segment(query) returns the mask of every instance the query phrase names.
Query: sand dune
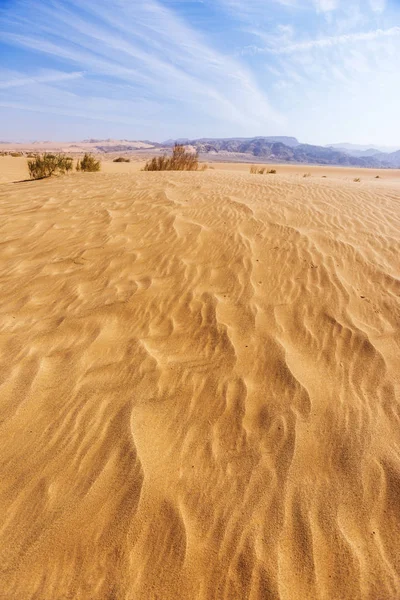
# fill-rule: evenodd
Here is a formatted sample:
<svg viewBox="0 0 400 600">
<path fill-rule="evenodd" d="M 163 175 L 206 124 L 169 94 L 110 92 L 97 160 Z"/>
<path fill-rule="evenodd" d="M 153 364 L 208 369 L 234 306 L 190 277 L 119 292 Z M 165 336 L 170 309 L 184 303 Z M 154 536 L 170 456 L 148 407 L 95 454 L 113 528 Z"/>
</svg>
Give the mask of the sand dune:
<svg viewBox="0 0 400 600">
<path fill-rule="evenodd" d="M 400 598 L 400 185 L 394 181 L 347 181 L 349 175 L 329 179 L 250 175 L 239 170 L 212 170 L 200 173 L 119 173 L 76 174 L 58 179 L 0 185 L 1 236 L 0 257 L 1 290 L 0 485 L 1 598 L 9 600 L 190 600 L 194 599 L 305 600 L 394 600 Z"/>
</svg>

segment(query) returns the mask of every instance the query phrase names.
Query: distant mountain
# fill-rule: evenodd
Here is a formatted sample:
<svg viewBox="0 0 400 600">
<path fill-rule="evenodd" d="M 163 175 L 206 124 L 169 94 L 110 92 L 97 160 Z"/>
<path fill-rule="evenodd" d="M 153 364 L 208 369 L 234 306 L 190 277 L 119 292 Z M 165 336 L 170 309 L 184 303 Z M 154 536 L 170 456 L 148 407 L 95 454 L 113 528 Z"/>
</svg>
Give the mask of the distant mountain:
<svg viewBox="0 0 400 600">
<path fill-rule="evenodd" d="M 295 137 L 283 136 L 259 136 L 251 138 L 203 138 L 190 140 L 185 138 L 167 140 L 162 144 L 145 140 L 138 141 L 130 140 L 101 140 L 92 138 L 81 142 L 33 142 L 17 147 L 27 152 L 39 150 L 43 151 L 72 152 L 91 152 L 104 154 L 113 153 L 128 153 L 144 155 L 149 155 L 156 153 L 170 152 L 175 142 L 181 143 L 198 152 L 207 160 L 257 162 L 269 162 L 303 164 L 330 165 L 382 168 L 400 168 L 400 150 L 383 152 L 381 147 L 377 148 L 357 146 L 349 144 L 336 144 L 328 146 L 320 146 L 300 143 Z M 9 151 L 18 144 L 8 144 L 4 143 L 3 148 Z"/>
<path fill-rule="evenodd" d="M 391 147 L 387 146 L 364 145 L 360 145 L 348 143 L 339 143 L 337 144 L 329 144 L 328 146 L 336 149 L 341 150 L 348 152 L 353 153 L 357 155 L 364 152 L 368 152 L 372 151 L 376 153 L 380 152 L 387 153 L 391 153 L 400 149 L 400 146 L 395 146 Z"/>
<path fill-rule="evenodd" d="M 280 162 L 295 163 L 368 167 L 379 166 L 374 157 L 359 158 L 333 148 L 306 144 L 300 144 L 296 138 L 280 137 L 257 137 L 255 138 L 227 138 L 216 139 L 204 138 L 187 142 L 192 147 L 202 154 L 219 154 L 229 159 L 229 154 L 242 158 L 248 156 L 249 160 L 253 157 L 257 159 Z M 290 143 L 285 143 L 280 140 L 284 140 Z"/>
<path fill-rule="evenodd" d="M 173 146 L 176 144 L 189 144 L 190 142 L 189 138 L 180 138 L 176 139 L 169 139 L 163 142 L 162 143 L 163 146 Z"/>
<path fill-rule="evenodd" d="M 330 146 L 321 146 L 299 143 L 297 139 L 292 137 L 276 136 L 278 137 L 232 138 L 203 138 L 192 140 L 168 140 L 169 147 L 175 143 L 179 142 L 191 147 L 203 155 L 213 155 L 221 160 L 242 160 L 260 162 L 260 160 L 272 162 L 294 163 L 366 167 L 375 168 L 400 168 L 400 151 L 385 154 L 376 148 L 368 148 L 356 151 L 351 149 L 341 150 L 336 145 Z"/>
<path fill-rule="evenodd" d="M 362 157 L 366 157 L 375 156 L 381 154 L 381 151 L 376 148 L 369 148 L 365 150 L 361 150 L 353 149 L 342 148 L 336 145 L 334 146 L 327 146 L 331 149 L 344 152 L 349 155 L 352 156 L 361 158 Z"/>
<path fill-rule="evenodd" d="M 382 167 L 393 168 L 400 168 L 400 150 L 390 153 L 382 153 L 375 157 L 374 158 L 378 159 Z"/>
<path fill-rule="evenodd" d="M 245 145 L 250 142 L 254 144 L 262 145 L 264 143 L 282 143 L 290 147 L 294 147 L 299 145 L 298 141 L 295 137 L 279 136 L 262 136 L 264 137 L 248 138 L 201 138 L 193 140 L 186 138 L 174 139 L 170 139 L 163 143 L 164 145 L 171 146 L 175 144 L 175 143 L 196 146 L 200 144 L 211 147 L 218 148 L 218 151 L 239 151 L 234 149 L 244 144 Z"/>
</svg>

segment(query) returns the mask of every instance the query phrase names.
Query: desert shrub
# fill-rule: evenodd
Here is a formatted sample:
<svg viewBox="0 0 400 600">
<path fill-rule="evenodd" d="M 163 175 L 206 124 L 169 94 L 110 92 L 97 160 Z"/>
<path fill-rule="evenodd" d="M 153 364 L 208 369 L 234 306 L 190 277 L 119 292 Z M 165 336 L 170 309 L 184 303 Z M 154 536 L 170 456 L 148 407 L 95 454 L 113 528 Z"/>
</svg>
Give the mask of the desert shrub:
<svg viewBox="0 0 400 600">
<path fill-rule="evenodd" d="M 323 175 L 322 178 L 327 178 L 327 176 L 325 175 Z"/>
<path fill-rule="evenodd" d="M 374 178 L 379 179 L 381 177 L 378 175 Z"/>
<path fill-rule="evenodd" d="M 129 163 L 130 161 L 131 160 L 123 157 L 118 157 L 113 160 L 114 163 Z"/>
<path fill-rule="evenodd" d="M 76 169 L 77 171 L 92 172 L 96 172 L 100 171 L 100 161 L 95 159 L 93 155 L 85 153 L 84 157 L 80 160 L 77 161 Z"/>
<path fill-rule="evenodd" d="M 198 170 L 198 154 L 187 151 L 183 145 L 179 144 L 175 144 L 172 154 L 170 157 L 164 155 L 157 157 L 155 157 L 146 162 L 143 170 L 147 171 L 182 170 L 189 171 Z"/>
<path fill-rule="evenodd" d="M 267 171 L 267 174 L 275 174 L 277 173 L 276 169 L 271 169 Z"/>
<path fill-rule="evenodd" d="M 274 169 L 272 169 L 268 170 L 266 166 L 264 166 L 260 167 L 256 165 L 252 165 L 250 168 L 250 173 L 253 174 L 265 174 L 263 173 L 270 174 L 276 174 L 276 170 Z"/>
<path fill-rule="evenodd" d="M 362 180 L 360 178 L 356 178 L 352 181 L 356 182 L 360 182 Z"/>
<path fill-rule="evenodd" d="M 311 173 L 304 173 L 303 176 L 303 178 L 311 177 Z"/>
<path fill-rule="evenodd" d="M 27 156 L 27 158 L 31 159 L 34 158 L 35 158 L 39 155 L 36 153 L 28 153 Z"/>
<path fill-rule="evenodd" d="M 28 167 L 31 179 L 40 179 L 49 177 L 58 174 L 64 174 L 72 170 L 73 166 L 73 159 L 69 157 L 59 154 L 54 155 L 54 154 L 45 153 L 42 155 L 36 155 L 32 160 L 28 160 Z"/>
<path fill-rule="evenodd" d="M 13 157 L 22 157 L 23 155 L 23 153 L 21 152 L 12 152 L 9 154 Z"/>
</svg>

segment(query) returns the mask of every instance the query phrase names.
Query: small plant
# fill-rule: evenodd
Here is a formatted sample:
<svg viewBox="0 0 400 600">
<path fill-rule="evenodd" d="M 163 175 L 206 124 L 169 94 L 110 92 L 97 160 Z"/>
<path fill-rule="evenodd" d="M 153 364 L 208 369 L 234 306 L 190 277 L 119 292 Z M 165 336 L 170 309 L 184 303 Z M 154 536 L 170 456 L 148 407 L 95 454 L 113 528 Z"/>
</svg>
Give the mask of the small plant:
<svg viewBox="0 0 400 600">
<path fill-rule="evenodd" d="M 325 175 L 323 175 L 322 178 L 327 178 L 327 176 Z"/>
<path fill-rule="evenodd" d="M 100 171 L 100 161 L 95 159 L 93 155 L 85 153 L 84 157 L 80 160 L 77 161 L 76 169 L 77 171 L 92 172 L 96 172 Z"/>
<path fill-rule="evenodd" d="M 362 180 L 360 178 L 356 178 L 352 181 L 356 182 L 360 182 Z"/>
<path fill-rule="evenodd" d="M 380 179 L 380 176 L 378 175 L 374 178 L 379 179 Z"/>
<path fill-rule="evenodd" d="M 169 157 L 165 155 L 153 158 L 146 163 L 143 170 L 146 171 L 163 171 L 167 170 L 190 171 L 198 170 L 198 154 L 187 151 L 183 145 L 179 144 L 175 144 L 172 154 L 173 155 Z"/>
<path fill-rule="evenodd" d="M 311 177 L 311 173 L 304 173 L 303 176 L 303 178 Z"/>
<path fill-rule="evenodd" d="M 42 155 L 36 155 L 32 160 L 28 160 L 28 167 L 31 179 L 40 179 L 49 177 L 53 175 L 64 174 L 72 170 L 73 166 L 73 159 L 69 157 L 59 154 L 54 155 L 49 153 L 45 153 Z"/>
<path fill-rule="evenodd" d="M 267 174 L 275 174 L 277 173 L 276 169 L 271 169 L 267 171 Z"/>
<path fill-rule="evenodd" d="M 263 175 L 265 173 L 276 173 L 276 171 L 274 170 L 267 170 L 267 168 L 266 166 L 262 166 L 260 167 L 256 165 L 252 165 L 250 168 L 250 173 L 253 174 L 259 174 Z"/>
<path fill-rule="evenodd" d="M 12 152 L 9 154 L 13 157 L 22 157 L 23 155 L 23 153 L 21 152 Z"/>
<path fill-rule="evenodd" d="M 131 160 L 123 157 L 118 157 L 113 160 L 114 163 L 129 163 L 130 161 Z"/>
</svg>

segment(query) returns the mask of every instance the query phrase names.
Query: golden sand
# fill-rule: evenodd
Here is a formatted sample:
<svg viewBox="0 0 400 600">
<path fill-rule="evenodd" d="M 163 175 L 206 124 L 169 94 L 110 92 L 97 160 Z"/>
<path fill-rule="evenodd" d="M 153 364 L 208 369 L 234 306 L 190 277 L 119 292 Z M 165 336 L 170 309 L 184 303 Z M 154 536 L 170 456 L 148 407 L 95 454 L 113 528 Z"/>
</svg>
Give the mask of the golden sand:
<svg viewBox="0 0 400 600">
<path fill-rule="evenodd" d="M 195 173 L 143 173 L 133 166 L 109 164 L 98 174 L 80 174 L 28 183 L 5 183 L 0 186 L 1 236 L 0 508 L 1 600 L 394 600 L 400 598 L 400 186 L 398 175 L 381 171 L 382 181 L 362 170 L 361 183 L 352 182 L 353 171 L 342 169 L 333 177 L 306 167 L 272 176 L 256 176 L 238 166 Z M 27 176 L 25 159 L 0 158 L 4 182 L 16 176 L 3 172 L 13 160 Z"/>
</svg>

